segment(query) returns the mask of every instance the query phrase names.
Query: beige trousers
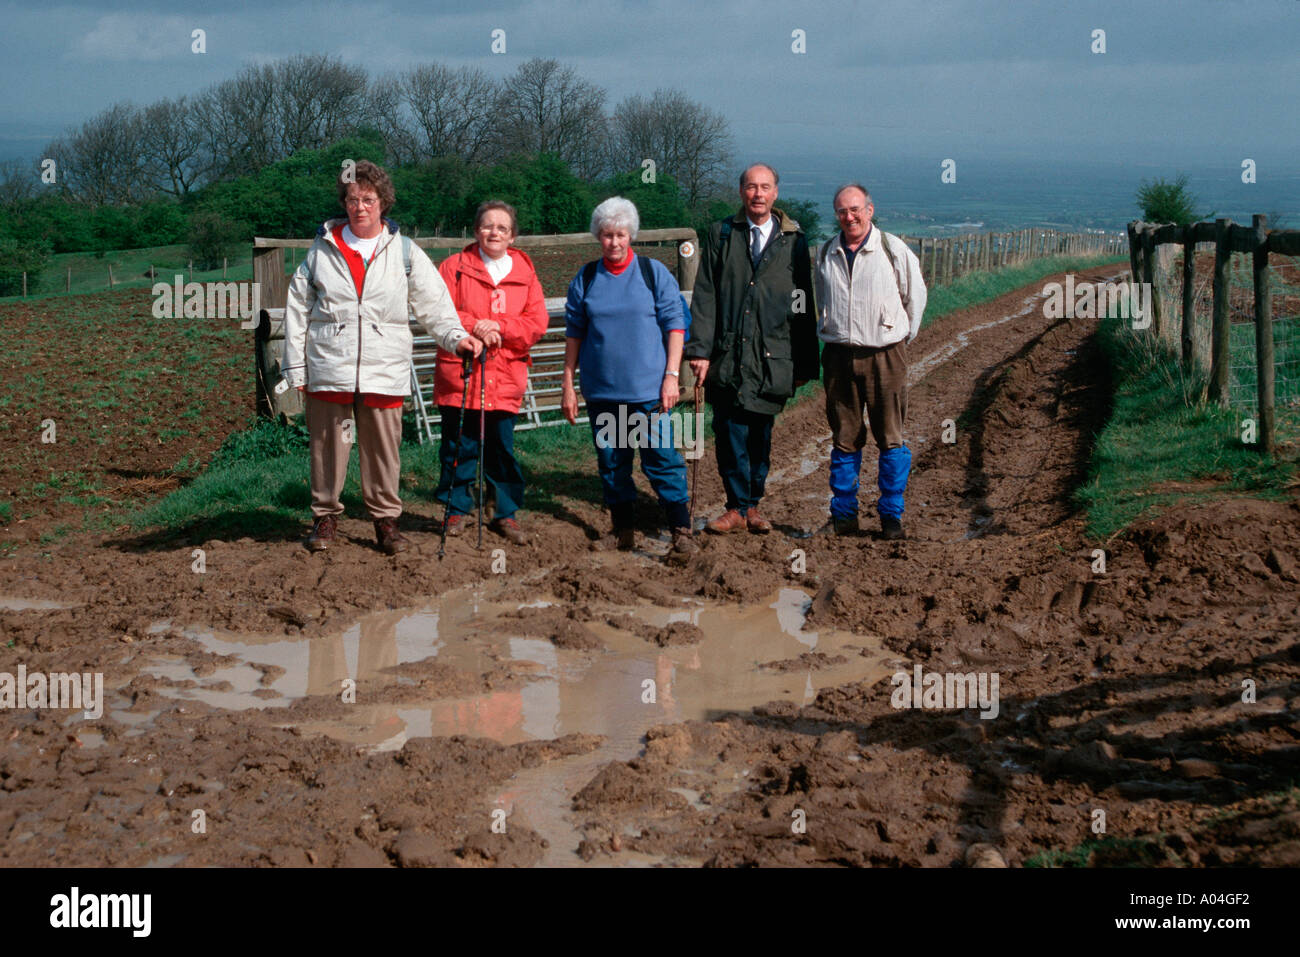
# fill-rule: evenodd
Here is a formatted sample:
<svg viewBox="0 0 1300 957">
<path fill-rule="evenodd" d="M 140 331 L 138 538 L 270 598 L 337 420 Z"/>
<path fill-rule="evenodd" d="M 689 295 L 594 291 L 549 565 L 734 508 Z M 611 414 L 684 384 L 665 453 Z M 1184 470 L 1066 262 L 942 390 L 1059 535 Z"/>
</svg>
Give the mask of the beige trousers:
<svg viewBox="0 0 1300 957">
<path fill-rule="evenodd" d="M 399 491 L 402 408 L 382 409 L 366 407 L 361 401 L 350 404 L 331 403 L 307 395 L 306 400 L 306 416 L 310 440 L 312 511 L 314 519 L 330 515 L 341 516 L 344 510 L 340 498 L 345 481 L 352 445 L 358 445 L 362 495 L 364 504 L 373 520 L 399 517 L 402 511 Z"/>
</svg>

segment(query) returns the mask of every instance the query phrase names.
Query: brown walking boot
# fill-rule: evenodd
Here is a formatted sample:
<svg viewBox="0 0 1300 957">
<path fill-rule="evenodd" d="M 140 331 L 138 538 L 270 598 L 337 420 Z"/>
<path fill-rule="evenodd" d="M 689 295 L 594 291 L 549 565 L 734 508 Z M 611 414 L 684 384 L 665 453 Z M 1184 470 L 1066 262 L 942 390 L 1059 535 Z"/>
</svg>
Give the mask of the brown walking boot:
<svg viewBox="0 0 1300 957">
<path fill-rule="evenodd" d="M 374 524 L 379 548 L 388 555 L 393 555 L 406 550 L 409 546 L 409 541 L 398 530 L 396 518 L 384 518 L 375 521 Z"/>
<path fill-rule="evenodd" d="M 738 510 L 729 509 L 722 515 L 706 524 L 705 528 L 708 532 L 716 534 L 724 534 L 746 527 L 746 519 Z"/>
<path fill-rule="evenodd" d="M 315 519 L 313 527 L 305 542 L 307 549 L 313 551 L 324 551 L 335 541 L 337 526 L 337 517 L 333 515 L 327 515 Z"/>
<path fill-rule="evenodd" d="M 745 519 L 749 532 L 759 534 L 765 534 L 772 531 L 772 526 L 771 522 L 759 514 L 757 507 L 755 506 L 748 509 Z"/>
<path fill-rule="evenodd" d="M 489 527 L 513 544 L 522 546 L 528 544 L 528 537 L 513 516 L 497 519 L 490 523 Z"/>
</svg>

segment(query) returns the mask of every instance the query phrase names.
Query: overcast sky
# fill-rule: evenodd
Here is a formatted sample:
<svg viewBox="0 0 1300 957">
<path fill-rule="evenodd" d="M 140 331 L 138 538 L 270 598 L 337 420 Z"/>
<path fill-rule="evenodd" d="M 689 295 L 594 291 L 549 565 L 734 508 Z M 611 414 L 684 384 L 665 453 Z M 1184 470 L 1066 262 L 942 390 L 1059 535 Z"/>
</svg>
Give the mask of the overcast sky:
<svg viewBox="0 0 1300 957">
<path fill-rule="evenodd" d="M 728 117 L 741 155 L 947 157 L 1142 160 L 1184 166 L 1239 163 L 1245 156 L 1295 172 L 1300 165 L 1300 0 L 1152 0 L 1032 2 L 854 0 L 795 2 L 767 0 L 669 0 L 653 3 L 590 0 L 322 3 L 223 2 L 214 14 L 209 3 L 0 3 L 0 138 L 5 154 L 37 155 L 50 136 L 120 100 L 146 103 L 200 90 L 235 73 L 242 64 L 306 52 L 329 52 L 378 74 L 430 61 L 477 66 L 500 78 L 532 56 L 555 57 L 607 90 L 610 107 L 627 94 L 676 87 Z M 207 53 L 191 53 L 191 30 L 205 29 Z M 506 54 L 490 53 L 492 30 L 506 30 Z M 794 30 L 805 31 L 807 53 L 792 52 Z M 1105 53 L 1091 52 L 1097 29 L 1105 31 Z"/>
</svg>

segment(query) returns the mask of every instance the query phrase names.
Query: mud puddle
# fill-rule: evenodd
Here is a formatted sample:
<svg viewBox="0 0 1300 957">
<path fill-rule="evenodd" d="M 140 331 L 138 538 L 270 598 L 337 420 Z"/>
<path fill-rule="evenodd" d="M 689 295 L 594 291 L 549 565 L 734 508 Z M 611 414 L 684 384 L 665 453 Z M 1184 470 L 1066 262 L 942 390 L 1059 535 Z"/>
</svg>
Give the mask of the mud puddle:
<svg viewBox="0 0 1300 957">
<path fill-rule="evenodd" d="M 74 603 L 68 603 L 43 599 L 31 599 L 13 596 L 0 596 L 0 611 L 50 610 L 61 610 L 79 607 Z"/>
<path fill-rule="evenodd" d="M 894 659 L 876 637 L 802 628 L 812 599 L 802 590 L 785 587 L 766 601 L 742 608 L 683 602 L 680 609 L 647 604 L 590 606 L 585 627 L 605 645 L 600 651 L 558 649 L 550 640 L 510 633 L 518 611 L 554 604 L 545 599 L 524 604 L 484 599 L 482 589 L 451 592 L 427 608 L 372 613 L 338 635 L 312 638 L 261 638 L 186 628 L 220 664 L 197 669 L 182 658 L 153 657 L 141 670 L 172 682 L 159 692 L 225 709 L 282 707 L 308 695 L 338 696 L 346 678 L 357 682 L 356 703 L 337 716 L 275 722 L 376 750 L 396 749 L 414 737 L 464 735 L 507 743 L 552 739 L 576 732 L 602 735 L 599 749 L 527 769 L 484 797 L 488 806 L 506 809 L 507 819 L 531 827 L 550 842 L 543 865 L 578 865 L 581 835 L 568 818 L 572 798 L 607 762 L 628 760 L 641 753 L 645 731 L 656 725 L 715 717 L 777 700 L 810 704 L 822 688 L 889 674 L 885 661 Z M 428 695 L 407 673 L 433 663 L 465 676 L 506 675 L 499 687 Z M 678 632 L 699 641 L 661 646 L 644 636 L 663 630 L 682 622 Z M 397 703 L 366 703 L 374 688 L 402 692 Z M 665 861 L 631 853 L 618 856 L 619 865 L 656 865 Z M 711 793 L 726 793 L 744 782 L 708 782 Z"/>
</svg>

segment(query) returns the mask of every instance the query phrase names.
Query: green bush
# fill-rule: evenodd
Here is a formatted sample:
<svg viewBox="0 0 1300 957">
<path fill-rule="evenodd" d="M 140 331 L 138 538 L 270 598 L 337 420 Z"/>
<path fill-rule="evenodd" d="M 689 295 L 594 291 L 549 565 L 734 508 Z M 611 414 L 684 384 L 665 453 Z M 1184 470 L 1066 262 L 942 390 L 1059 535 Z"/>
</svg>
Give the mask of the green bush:
<svg viewBox="0 0 1300 957">
<path fill-rule="evenodd" d="M 1172 183 L 1158 177 L 1154 182 L 1143 181 L 1135 197 L 1145 222 L 1165 224 L 1169 223 L 1183 225 L 1215 217 L 1213 212 L 1198 216 L 1194 209 L 1200 202 L 1187 188 L 1187 175 L 1180 174 Z"/>
<path fill-rule="evenodd" d="M 41 270 L 49 263 L 51 252 L 49 244 L 40 240 L 23 242 L 10 238 L 0 239 L 0 296 L 20 295 L 23 291 L 23 273 L 27 273 L 27 287 L 29 292 L 34 290 L 39 283 Z"/>
<path fill-rule="evenodd" d="M 248 235 L 248 225 L 227 220 L 221 213 L 211 210 L 198 210 L 190 215 L 188 239 L 188 253 L 200 270 L 215 269 L 222 265 L 223 258 L 230 256 L 236 245 Z"/>
</svg>

